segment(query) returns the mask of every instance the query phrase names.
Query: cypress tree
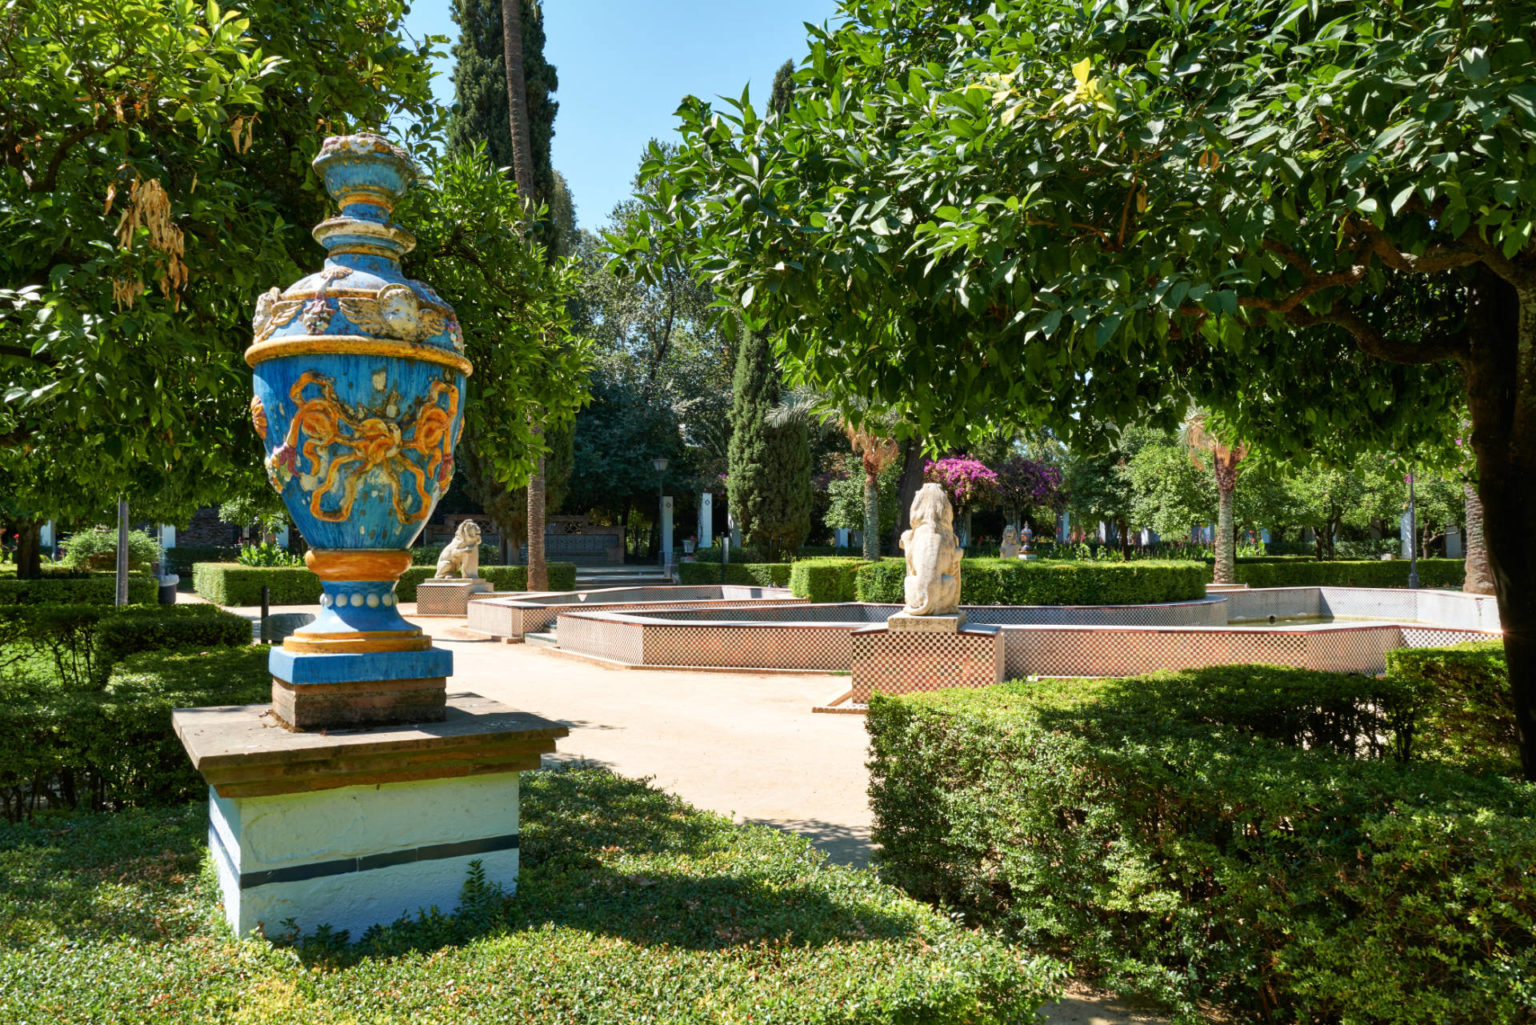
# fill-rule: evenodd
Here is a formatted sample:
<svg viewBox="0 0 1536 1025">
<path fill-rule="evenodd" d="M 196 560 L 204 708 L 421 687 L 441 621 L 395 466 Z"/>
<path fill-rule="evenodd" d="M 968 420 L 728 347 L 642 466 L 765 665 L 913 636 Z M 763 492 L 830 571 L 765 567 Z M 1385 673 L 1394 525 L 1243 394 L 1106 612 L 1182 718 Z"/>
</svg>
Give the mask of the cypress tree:
<svg viewBox="0 0 1536 1025">
<path fill-rule="evenodd" d="M 730 416 L 732 432 L 729 448 L 728 496 L 731 514 L 748 544 L 764 549 L 771 560 L 800 548 L 809 532 L 812 501 L 812 457 L 807 426 L 799 420 L 779 426 L 768 425 L 767 416 L 781 401 L 782 386 L 769 341 L 750 331 L 744 331 L 738 352 L 733 385 L 733 403 Z"/>
<path fill-rule="evenodd" d="M 773 81 L 769 106 L 771 111 L 777 113 L 782 113 L 788 110 L 791 104 L 795 86 L 793 78 L 796 64 L 791 60 L 787 60 L 777 71 Z"/>
<path fill-rule="evenodd" d="M 452 51 L 454 58 L 455 105 L 447 125 L 449 151 L 467 151 L 483 140 L 496 167 L 513 167 L 513 140 L 510 132 L 500 0 L 454 0 L 454 18 L 461 31 Z M 533 167 L 532 198 L 538 202 L 551 202 L 555 189 L 550 147 L 558 104 L 551 96 L 558 88 L 557 70 L 544 57 L 545 36 L 540 6 L 530 0 L 521 0 L 524 74 Z"/>
</svg>

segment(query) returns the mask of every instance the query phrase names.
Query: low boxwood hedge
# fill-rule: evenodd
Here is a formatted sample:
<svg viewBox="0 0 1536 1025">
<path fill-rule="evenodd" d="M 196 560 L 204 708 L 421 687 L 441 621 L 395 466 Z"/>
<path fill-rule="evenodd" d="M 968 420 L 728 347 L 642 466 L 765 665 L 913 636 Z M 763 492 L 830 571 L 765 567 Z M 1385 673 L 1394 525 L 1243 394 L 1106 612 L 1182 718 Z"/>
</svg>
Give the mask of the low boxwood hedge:
<svg viewBox="0 0 1536 1025">
<path fill-rule="evenodd" d="M 1182 1021 L 1202 1021 L 1202 1002 L 1225 1004 L 1242 1020 L 1464 1025 L 1531 1020 L 1536 1007 L 1536 786 L 1409 757 L 1417 702 L 1414 687 L 1395 680 L 1264 667 L 1220 668 L 1119 680 L 1050 681 L 871 700 L 871 797 L 881 875 L 1033 949 L 1067 956 L 1121 990 L 1140 991 L 1174 1004 Z"/>
<path fill-rule="evenodd" d="M 855 574 L 865 561 L 857 557 L 823 558 L 799 560 L 791 564 L 788 585 L 793 595 L 816 603 L 835 602 L 850 602 L 856 600 Z"/>
<path fill-rule="evenodd" d="M 206 562 L 235 562 L 240 552 L 240 545 L 231 546 L 175 546 L 165 549 L 163 557 L 167 572 L 190 576 L 195 565 Z"/>
<path fill-rule="evenodd" d="M 104 1022 L 167 1025 L 244 1021 L 273 1025 L 523 1022 L 617 1025 L 681 1023 L 997 1025 L 1028 1022 L 1057 987 L 1058 966 L 948 919 L 861 870 L 832 866 L 802 837 L 701 812 L 645 784 L 593 768 L 528 773 L 522 777 L 521 868 L 514 897 L 470 873 L 456 911 L 432 908 L 344 944 L 336 933 L 294 939 L 273 922 L 265 940 L 231 936 L 217 909 L 217 883 L 206 849 L 206 809 L 200 805 L 98 816 L 55 817 L 0 829 L 0 973 L 26 984 L 0 988 L 0 1019 L 18 1022 Z"/>
<path fill-rule="evenodd" d="M 737 563 L 733 561 L 723 567 L 718 563 L 681 563 L 677 565 L 679 583 L 690 585 L 726 584 L 771 587 L 785 587 L 789 583 L 791 563 Z"/>
<path fill-rule="evenodd" d="M 59 603 L 89 604 L 112 606 L 116 597 L 116 582 L 113 573 L 62 573 L 54 572 L 35 579 L 18 579 L 10 576 L 0 577 L 0 605 Z M 152 576 L 145 574 L 129 574 L 129 604 L 155 603 L 158 597 L 158 583 Z"/>
<path fill-rule="evenodd" d="M 1272 558 L 1262 560 L 1238 560 L 1234 568 L 1236 580 L 1251 587 L 1338 586 L 1393 588 L 1407 588 L 1410 565 L 1407 560 L 1344 560 L 1319 562 L 1311 558 Z M 1418 559 L 1417 564 L 1421 586 L 1429 588 L 1461 588 L 1465 577 L 1464 559 Z"/>
<path fill-rule="evenodd" d="M 1403 649 L 1387 653 L 1386 666 L 1389 678 L 1417 688 L 1421 705 L 1413 745 L 1423 757 L 1444 760 L 1517 777 L 1521 774 L 1518 727 L 1502 640 L 1435 648 Z"/>
<path fill-rule="evenodd" d="M 321 593 L 320 579 L 305 567 L 251 567 L 226 563 L 201 563 L 194 568 L 194 588 L 199 595 L 219 605 L 250 606 L 260 605 L 262 585 L 271 587 L 271 605 L 317 604 Z M 527 570 L 526 566 L 480 566 L 478 573 L 497 591 L 526 591 Z M 415 602 L 417 585 L 435 575 L 435 568 L 430 566 L 412 566 L 403 571 L 396 589 L 397 598 L 403 602 Z M 547 567 L 551 590 L 573 590 L 576 585 L 576 567 L 574 563 L 550 562 Z"/>
<path fill-rule="evenodd" d="M 0 746 L 0 797 L 10 820 L 35 811 L 40 805 L 113 809 L 194 799 L 206 796 L 206 785 L 194 770 L 171 727 L 170 710 L 177 707 L 258 703 L 270 700 L 269 647 L 245 645 L 198 652 L 139 652 L 114 667 L 103 689 L 76 691 L 37 677 L 7 678 L 0 686 L 0 735 L 9 739 Z"/>
<path fill-rule="evenodd" d="M 145 605 L 120 607 L 78 604 L 0 606 L 0 665 L 38 655 L 52 671 L 50 677 L 66 690 L 101 689 L 115 665 L 135 652 L 157 650 L 241 646 L 251 643 L 252 629 L 248 620 L 212 605 Z"/>
<path fill-rule="evenodd" d="M 1193 600 L 1204 596 L 1206 573 L 1200 562 L 1149 560 L 1122 562 L 981 559 L 964 559 L 961 568 L 961 603 L 968 605 L 1106 605 L 1158 603 Z M 889 559 L 876 563 L 865 563 L 856 572 L 856 598 L 861 602 L 904 603 L 905 563 L 899 559 Z"/>
</svg>

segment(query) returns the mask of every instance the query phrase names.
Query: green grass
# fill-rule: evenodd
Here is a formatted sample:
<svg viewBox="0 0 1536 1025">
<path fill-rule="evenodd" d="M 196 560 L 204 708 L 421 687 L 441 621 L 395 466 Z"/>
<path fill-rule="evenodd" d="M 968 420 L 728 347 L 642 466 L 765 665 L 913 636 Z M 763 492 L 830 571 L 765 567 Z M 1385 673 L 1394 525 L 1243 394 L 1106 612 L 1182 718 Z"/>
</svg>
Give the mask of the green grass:
<svg viewBox="0 0 1536 1025">
<path fill-rule="evenodd" d="M 218 915 L 216 883 L 204 853 L 205 810 L 201 805 L 0 825 L 0 1021 L 22 1025 L 83 1022 L 186 1023 L 582 1022 L 589 1023 L 1025 1022 L 1055 988 L 1059 968 L 955 923 L 860 870 L 832 866 L 804 839 L 699 812 L 645 784 L 584 768 L 524 775 L 523 867 L 515 897 L 470 885 L 467 905 L 451 916 L 434 910 L 369 933 L 349 947 L 323 935 L 287 946 L 233 937 Z"/>
</svg>

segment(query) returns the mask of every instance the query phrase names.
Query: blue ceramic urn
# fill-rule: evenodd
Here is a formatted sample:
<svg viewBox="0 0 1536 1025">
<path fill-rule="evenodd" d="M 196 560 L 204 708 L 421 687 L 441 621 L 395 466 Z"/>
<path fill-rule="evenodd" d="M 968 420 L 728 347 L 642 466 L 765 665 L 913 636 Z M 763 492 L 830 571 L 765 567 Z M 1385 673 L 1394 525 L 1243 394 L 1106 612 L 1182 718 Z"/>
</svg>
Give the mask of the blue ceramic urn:
<svg viewBox="0 0 1536 1025">
<path fill-rule="evenodd" d="M 274 706 L 289 725 L 302 727 L 441 717 L 443 680 L 451 671 L 451 658 L 399 614 L 395 592 L 398 576 L 412 563 L 409 551 L 451 480 L 466 378 L 471 373 L 455 312 L 427 286 L 403 276 L 399 260 L 414 247 L 414 236 L 388 219 L 417 172 L 408 155 L 378 135 L 364 134 L 327 138 L 314 164 L 341 213 L 316 226 L 313 235 L 328 252 L 323 269 L 281 290 L 274 288 L 258 298 L 247 360 L 254 370 L 253 422 L 265 448 L 265 471 L 311 548 L 305 562 L 322 579 L 321 615 L 273 652 Z M 429 698 L 421 687 L 406 695 L 404 682 L 438 681 Z M 330 711 L 306 716 L 305 706 Z M 422 701 L 440 709 L 433 717 Z"/>
</svg>

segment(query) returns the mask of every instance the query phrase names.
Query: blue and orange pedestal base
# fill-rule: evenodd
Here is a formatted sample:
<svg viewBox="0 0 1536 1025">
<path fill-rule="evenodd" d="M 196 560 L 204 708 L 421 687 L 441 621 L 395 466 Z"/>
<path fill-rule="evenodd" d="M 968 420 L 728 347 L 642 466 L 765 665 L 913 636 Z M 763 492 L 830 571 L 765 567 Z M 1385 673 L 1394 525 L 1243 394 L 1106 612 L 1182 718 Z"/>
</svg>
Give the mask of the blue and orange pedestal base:
<svg viewBox="0 0 1536 1025">
<path fill-rule="evenodd" d="M 399 574 L 410 564 L 409 552 L 394 550 L 309 551 L 306 563 L 322 578 L 321 615 L 273 650 L 268 664 L 272 675 L 273 712 L 288 728 L 306 730 L 442 721 L 445 714 L 446 679 L 452 674 L 452 653 L 432 647 L 430 638 L 400 615 L 394 590 Z"/>
</svg>

